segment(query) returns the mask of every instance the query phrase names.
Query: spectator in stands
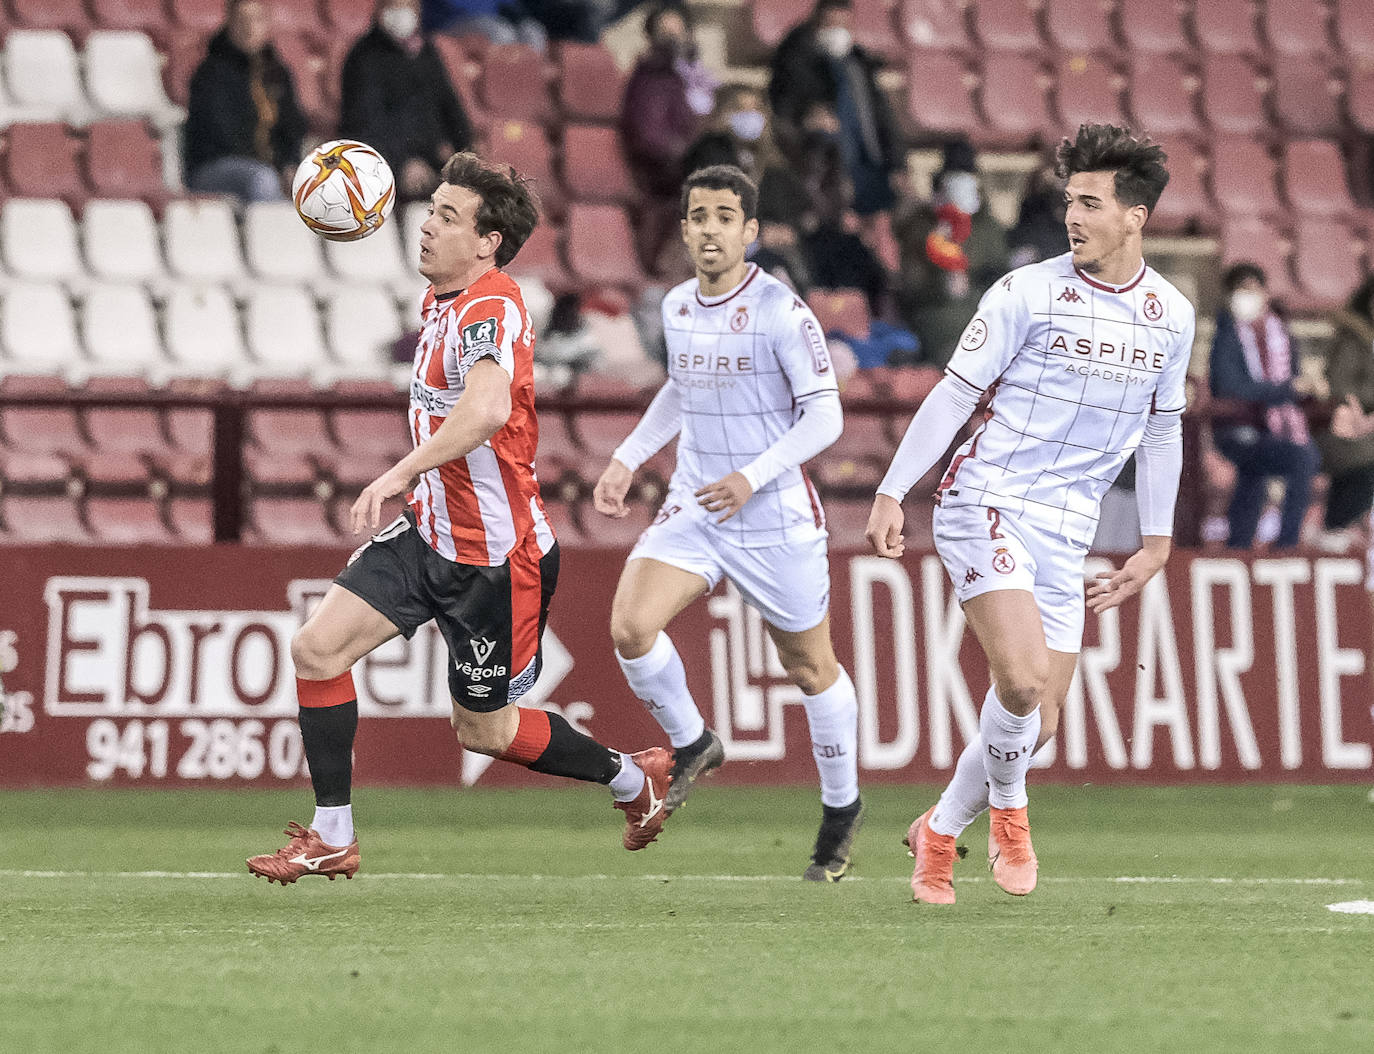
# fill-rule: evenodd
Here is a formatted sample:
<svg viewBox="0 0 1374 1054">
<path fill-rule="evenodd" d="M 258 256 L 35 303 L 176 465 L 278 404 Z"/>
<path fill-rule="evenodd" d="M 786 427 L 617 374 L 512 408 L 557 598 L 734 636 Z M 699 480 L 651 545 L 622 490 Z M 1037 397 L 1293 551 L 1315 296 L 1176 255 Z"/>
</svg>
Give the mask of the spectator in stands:
<svg viewBox="0 0 1374 1054">
<path fill-rule="evenodd" d="M 1278 477 L 1286 483 L 1276 547 L 1287 548 L 1297 546 L 1319 457 L 1298 400 L 1314 392 L 1313 382 L 1299 374 L 1296 350 L 1285 323 L 1270 300 L 1264 270 L 1247 261 L 1228 268 L 1222 279 L 1227 302 L 1219 309 L 1209 365 L 1212 397 L 1248 404 L 1245 411 L 1213 421 L 1216 448 L 1236 466 L 1236 483 L 1228 511 L 1228 547 L 1242 549 L 1251 548 L 1266 500 L 1268 479 Z"/>
<path fill-rule="evenodd" d="M 917 334 L 927 362 L 943 367 L 953 353 L 957 341 L 984 292 L 1008 270 L 1006 233 L 984 206 L 973 147 L 963 138 L 945 144 L 940 171 L 934 177 L 934 195 L 930 201 L 906 200 L 894 212 L 893 231 L 899 245 L 901 264 L 898 304 L 902 319 Z"/>
<path fill-rule="evenodd" d="M 1060 255 L 1068 250 L 1066 233 L 1063 182 L 1056 176 L 1053 163 L 1038 169 L 1031 176 L 1020 205 L 1017 222 L 1008 234 L 1007 241 L 1010 251 L 1009 267 L 1013 269 Z"/>
<path fill-rule="evenodd" d="M 1345 309 L 1333 317 L 1335 333 L 1328 354 L 1325 373 L 1331 401 L 1337 406 L 1329 430 L 1317 435 L 1324 468 L 1331 477 L 1323 523 L 1332 548 L 1343 548 L 1355 539 L 1351 536 L 1374 503 L 1374 276 L 1367 277 L 1354 292 Z"/>
<path fill-rule="evenodd" d="M 621 120 L 621 134 L 627 162 L 644 197 L 637 231 L 639 252 L 645 270 L 652 275 L 660 275 L 659 258 L 668 242 L 676 239 L 679 225 L 679 199 L 686 152 L 696 136 L 701 119 L 713 108 L 716 80 L 699 60 L 692 36 L 692 24 L 685 8 L 675 3 L 658 3 L 650 9 L 644 27 L 649 46 L 636 65 L 626 85 Z"/>
<path fill-rule="evenodd" d="M 456 36 L 467 35 L 485 36 L 495 44 L 523 44 L 543 53 L 547 45 L 547 36 L 542 25 L 531 17 L 524 0 L 422 0 L 422 26 L 427 31 L 437 31 Z"/>
<path fill-rule="evenodd" d="M 853 209 L 863 218 L 891 209 L 896 199 L 892 179 L 905 162 L 902 138 L 887 102 L 876 81 L 881 62 L 854 43 L 852 0 L 818 0 L 809 18 L 791 30 L 778 46 L 772 60 L 769 98 L 783 138 L 793 146 L 799 144 L 805 117 L 817 104 L 830 110 L 838 122 L 841 152 L 853 189 Z"/>
<path fill-rule="evenodd" d="M 292 78 L 270 43 L 271 6 L 262 0 L 229 0 L 226 25 L 210 40 L 206 56 L 191 78 L 184 136 L 184 168 L 188 187 L 194 191 L 232 194 L 246 202 L 284 198 L 299 159 L 307 125 L 298 104 Z"/>
<path fill-rule="evenodd" d="M 420 0 L 378 0 L 373 26 L 351 47 L 342 69 L 340 134 L 369 143 L 385 157 L 396 176 L 400 201 L 426 200 L 438 184 L 440 168 L 451 154 L 472 148 L 473 128 L 436 48 L 420 31 Z"/>
</svg>

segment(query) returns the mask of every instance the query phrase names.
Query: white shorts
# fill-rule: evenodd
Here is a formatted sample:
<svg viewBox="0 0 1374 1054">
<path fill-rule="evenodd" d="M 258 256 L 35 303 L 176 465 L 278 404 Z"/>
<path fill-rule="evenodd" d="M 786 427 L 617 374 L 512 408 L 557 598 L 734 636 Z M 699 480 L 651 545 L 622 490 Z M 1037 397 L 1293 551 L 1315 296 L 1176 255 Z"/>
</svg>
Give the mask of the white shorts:
<svg viewBox="0 0 1374 1054">
<path fill-rule="evenodd" d="M 786 632 L 797 633 L 816 627 L 828 614 L 830 580 L 826 537 L 820 537 L 800 544 L 747 548 L 721 542 L 705 511 L 695 504 L 676 506 L 666 502 L 651 525 L 643 532 L 627 559 L 650 558 L 703 577 L 710 592 L 724 576 L 736 586 L 747 603 L 759 611 L 766 623 Z"/>
<path fill-rule="evenodd" d="M 933 517 L 934 542 L 961 604 L 991 590 L 1012 589 L 1032 592 L 1040 613 L 1049 649 L 1074 654 L 1081 650 L 1085 615 L 1084 566 L 1088 547 L 1055 534 L 1048 533 L 988 506 L 969 505 L 952 507 L 936 506 Z"/>
</svg>

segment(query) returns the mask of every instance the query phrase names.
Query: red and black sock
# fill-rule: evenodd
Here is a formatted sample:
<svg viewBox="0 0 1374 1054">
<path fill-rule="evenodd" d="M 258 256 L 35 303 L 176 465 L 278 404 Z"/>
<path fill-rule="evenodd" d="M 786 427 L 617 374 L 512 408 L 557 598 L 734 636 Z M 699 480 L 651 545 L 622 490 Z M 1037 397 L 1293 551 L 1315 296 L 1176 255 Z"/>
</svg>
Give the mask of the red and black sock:
<svg viewBox="0 0 1374 1054">
<path fill-rule="evenodd" d="M 297 689 L 300 708 L 298 716 L 305 753 L 318 806 L 335 807 L 349 804 L 351 795 L 352 751 L 358 720 L 356 693 L 350 671 L 329 680 L 308 680 L 297 678 Z"/>
<path fill-rule="evenodd" d="M 533 708 L 518 708 L 519 722 L 515 738 L 499 759 L 521 765 L 537 772 L 608 785 L 621 769 L 620 755 L 587 736 L 576 731 L 561 715 Z"/>
</svg>

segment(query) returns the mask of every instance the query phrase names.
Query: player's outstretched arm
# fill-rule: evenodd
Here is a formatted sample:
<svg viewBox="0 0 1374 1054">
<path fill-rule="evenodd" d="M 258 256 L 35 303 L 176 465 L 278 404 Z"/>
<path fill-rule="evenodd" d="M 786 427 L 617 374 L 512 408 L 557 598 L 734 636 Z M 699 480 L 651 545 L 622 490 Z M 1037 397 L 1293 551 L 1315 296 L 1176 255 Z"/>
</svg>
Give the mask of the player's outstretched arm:
<svg viewBox="0 0 1374 1054">
<path fill-rule="evenodd" d="M 633 479 L 633 471 L 613 457 L 595 485 L 593 496 L 594 509 L 598 512 L 614 518 L 624 518 L 629 512 L 624 500 Z"/>
<path fill-rule="evenodd" d="M 880 556 L 893 559 L 901 557 L 904 553 L 904 535 L 902 531 L 904 523 L 904 514 L 900 501 L 889 495 L 881 493 L 875 496 L 866 531 L 866 537 L 874 552 Z"/>
<path fill-rule="evenodd" d="M 1165 566 L 1171 550 L 1171 539 L 1167 536 L 1145 536 L 1140 550 L 1131 556 L 1119 570 L 1099 573 L 1089 585 L 1086 594 L 1086 606 L 1096 614 L 1119 606 L 1142 590 L 1151 578 Z"/>
<path fill-rule="evenodd" d="M 594 487 L 593 504 L 598 513 L 621 519 L 629 513 L 624 501 L 636 469 L 660 450 L 682 430 L 681 393 L 671 377 L 657 393 L 642 417 L 630 434 L 613 453 L 612 459 Z"/>
<path fill-rule="evenodd" d="M 467 372 L 464 391 L 438 430 L 364 490 L 352 507 L 350 514 L 350 527 L 355 534 L 363 530 L 374 531 L 379 527 L 382 505 L 386 500 L 409 489 L 413 480 L 421 473 L 467 455 L 491 438 L 509 419 L 512 406 L 510 392 L 511 377 L 495 360 L 484 358 L 476 362 Z"/>
</svg>

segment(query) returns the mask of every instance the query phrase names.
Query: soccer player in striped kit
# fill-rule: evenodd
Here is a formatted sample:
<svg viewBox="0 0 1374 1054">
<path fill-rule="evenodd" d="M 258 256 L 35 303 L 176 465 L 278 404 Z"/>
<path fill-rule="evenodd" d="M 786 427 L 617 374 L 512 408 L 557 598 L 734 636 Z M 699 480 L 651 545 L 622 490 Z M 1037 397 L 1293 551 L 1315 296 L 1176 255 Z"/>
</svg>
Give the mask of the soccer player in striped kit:
<svg viewBox="0 0 1374 1054">
<path fill-rule="evenodd" d="M 1101 613 L 1139 592 L 1168 559 L 1182 454 L 1181 418 L 1194 333 L 1194 309 L 1183 295 L 1142 260 L 1142 229 L 1169 179 L 1161 148 L 1114 125 L 1085 125 L 1058 147 L 1058 175 L 1066 180 L 1068 253 L 1011 272 L 989 290 L 966 329 L 942 379 L 915 414 L 874 501 L 866 536 L 877 554 L 893 559 L 903 555 L 901 499 L 947 449 L 985 395 L 987 410 L 977 433 L 956 453 L 940 486 L 933 521 L 935 542 L 968 622 L 988 659 L 993 681 L 980 713 L 980 733 L 961 753 L 951 782 L 936 804 L 910 825 L 907 841 L 916 861 L 912 881 L 914 901 L 952 905 L 956 836 L 990 807 L 989 861 L 996 883 L 1009 894 L 1026 895 L 1035 888 L 1039 866 L 1030 840 L 1025 779 L 1033 751 L 1054 734 L 1080 651 L 1085 609 L 1083 568 L 1104 493 L 1134 451 L 1142 547 L 1115 572 L 1101 574 L 1087 588 L 1086 607 Z"/>
<path fill-rule="evenodd" d="M 503 271 L 538 223 L 538 203 L 518 175 L 463 152 L 447 161 L 421 233 L 419 272 L 430 281 L 410 389 L 409 423 L 415 447 L 407 456 L 366 488 L 350 511 L 353 531 L 378 529 L 382 502 L 412 488 L 404 514 L 358 550 L 292 642 L 302 736 L 317 803 L 311 826 L 288 825 L 289 845 L 247 861 L 250 872 L 286 884 L 306 875 L 351 877 L 360 863 L 351 805 L 352 751 L 358 716 L 351 666 L 398 633 L 408 638 L 434 618 L 449 648 L 453 727 L 462 746 L 542 773 L 607 784 L 627 821 L 622 844 L 636 851 L 655 839 L 665 820 L 672 754 L 660 747 L 627 756 L 580 734 L 559 714 L 515 705 L 539 676 L 541 636 L 558 573 L 559 550 L 541 503 L 533 465 L 538 440 L 532 371 L 534 335 L 517 284 Z"/>
</svg>

